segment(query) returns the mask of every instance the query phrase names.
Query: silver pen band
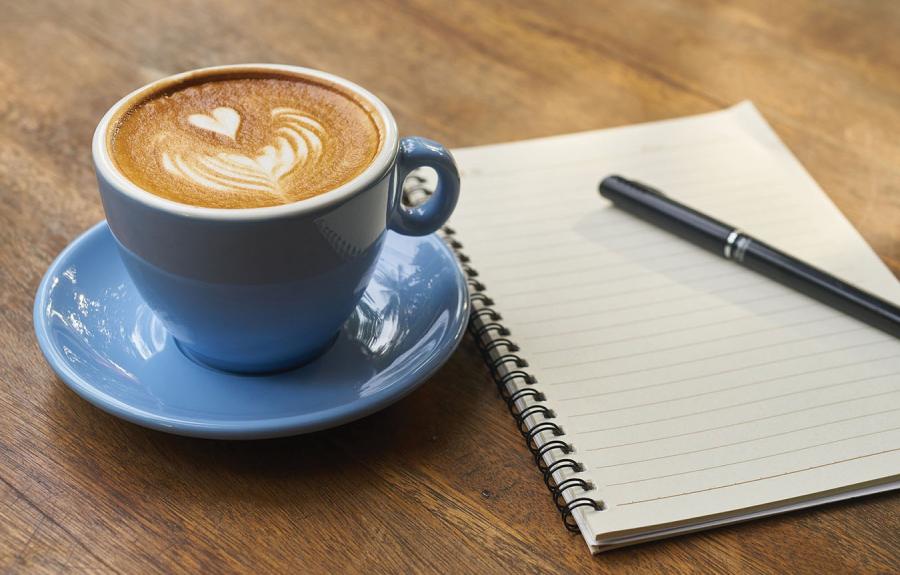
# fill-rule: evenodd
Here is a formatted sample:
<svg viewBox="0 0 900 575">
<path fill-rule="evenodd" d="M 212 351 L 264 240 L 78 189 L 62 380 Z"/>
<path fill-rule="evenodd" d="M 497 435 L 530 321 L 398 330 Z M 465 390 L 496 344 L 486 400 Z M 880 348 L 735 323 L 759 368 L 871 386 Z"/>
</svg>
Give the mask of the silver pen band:
<svg viewBox="0 0 900 575">
<path fill-rule="evenodd" d="M 742 233 L 739 229 L 735 228 L 729 234 L 727 238 L 725 243 L 723 252 L 726 259 L 731 259 L 734 252 L 735 244 Z"/>
<path fill-rule="evenodd" d="M 743 261 L 745 252 L 752 242 L 751 238 L 743 234 L 739 229 L 735 228 L 729 234 L 726 240 L 723 250 L 725 258 L 739 262 Z"/>
</svg>

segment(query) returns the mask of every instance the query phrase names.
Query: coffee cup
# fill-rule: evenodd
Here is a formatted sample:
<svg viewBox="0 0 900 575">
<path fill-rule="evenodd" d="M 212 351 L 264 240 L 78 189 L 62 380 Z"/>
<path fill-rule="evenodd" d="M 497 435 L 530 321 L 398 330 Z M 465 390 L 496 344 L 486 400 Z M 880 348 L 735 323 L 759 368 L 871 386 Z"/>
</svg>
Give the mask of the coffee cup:
<svg viewBox="0 0 900 575">
<path fill-rule="evenodd" d="M 395 120 L 383 102 L 362 87 L 340 77 L 310 69 L 285 65 L 253 64 L 199 69 L 158 80 L 122 98 L 104 115 L 94 134 L 92 151 L 102 203 L 119 252 L 134 286 L 186 355 L 210 367 L 237 372 L 266 372 L 291 368 L 314 359 L 329 347 L 358 303 L 373 272 L 387 234 L 423 235 L 436 231 L 455 209 L 460 179 L 452 155 L 438 143 L 420 137 L 399 138 Z M 364 153 L 353 147 L 360 137 L 340 135 L 347 118 L 317 120 L 302 100 L 288 114 L 282 104 L 263 115 L 250 108 L 266 105 L 266 91 L 253 83 L 271 79 L 329 90 L 359 105 L 377 128 L 377 143 Z M 171 125 L 171 133 L 129 139 L 124 153 L 116 149 L 116 132 L 137 107 L 158 97 L 163 107 L 184 90 L 202 90 L 211 83 L 247 80 L 261 95 L 259 100 L 215 101 L 206 94 L 174 110 L 171 123 L 147 124 L 152 128 Z M 418 207 L 405 206 L 401 200 L 403 182 L 412 169 L 431 167 L 439 178 L 434 194 Z M 144 180 L 123 168 L 125 151 L 159 173 Z M 170 197 L 172 187 L 209 191 L 209 206 L 203 194 Z M 281 123 L 250 125 L 254 113 Z M 348 165 L 344 180 L 324 181 Z M 218 198 L 237 202 L 238 207 L 218 207 Z M 241 154 L 238 146 L 259 146 L 257 152 Z M 232 127 L 247 130 L 247 142 L 231 131 Z M 313 192 L 295 201 L 289 194 Z M 267 128 L 272 131 L 272 144 L 265 143 Z M 275 94 L 281 99 L 292 97 L 283 90 Z M 199 143 L 194 155 L 191 137 Z M 305 170 L 303 178 L 291 171 Z M 246 86 L 234 94 L 247 94 Z"/>
</svg>

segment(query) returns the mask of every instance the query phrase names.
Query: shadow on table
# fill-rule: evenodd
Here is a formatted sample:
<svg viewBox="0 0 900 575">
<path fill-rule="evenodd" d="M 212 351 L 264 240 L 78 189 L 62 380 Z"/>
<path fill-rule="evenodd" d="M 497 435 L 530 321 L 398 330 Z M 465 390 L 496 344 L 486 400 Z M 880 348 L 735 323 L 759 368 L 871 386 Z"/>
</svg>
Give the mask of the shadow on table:
<svg viewBox="0 0 900 575">
<path fill-rule="evenodd" d="M 75 476 L 88 474 L 92 481 L 115 484 L 126 480 L 130 483 L 153 483 L 161 487 L 202 482 L 206 495 L 229 497 L 235 483 L 247 485 L 270 481 L 312 486 L 330 481 L 351 481 L 382 466 L 404 467 L 404 462 L 416 461 L 425 465 L 430 457 L 439 457 L 436 439 L 454 436 L 456 427 L 467 425 L 467 415 L 476 412 L 490 383 L 487 379 L 463 393 L 458 386 L 458 378 L 447 374 L 479 360 L 474 345 L 467 339 L 449 362 L 421 388 L 394 404 L 372 415 L 336 428 L 294 437 L 245 441 L 211 440 L 178 436 L 140 427 L 100 411 L 71 392 L 60 380 L 56 380 L 48 407 L 52 420 L 59 423 L 49 430 L 56 445 L 77 444 L 80 448 L 68 454 L 65 464 Z"/>
</svg>

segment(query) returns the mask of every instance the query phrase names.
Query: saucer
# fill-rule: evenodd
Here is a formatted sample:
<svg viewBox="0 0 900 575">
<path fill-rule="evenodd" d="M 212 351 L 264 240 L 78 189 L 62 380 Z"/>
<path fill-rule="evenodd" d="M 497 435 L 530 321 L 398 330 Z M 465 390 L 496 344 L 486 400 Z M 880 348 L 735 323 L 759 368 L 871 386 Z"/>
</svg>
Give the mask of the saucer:
<svg viewBox="0 0 900 575">
<path fill-rule="evenodd" d="M 295 435 L 340 425 L 373 413 L 402 398 L 426 381 L 452 354 L 464 334 L 469 308 L 465 279 L 450 249 L 436 236 L 410 237 L 389 232 L 373 277 L 359 305 L 344 326 L 333 346 L 315 361 L 292 371 L 262 375 L 233 374 L 209 368 L 187 358 L 138 294 L 121 262 L 107 222 L 100 222 L 69 245 L 50 266 L 39 287 L 34 305 L 34 325 L 40 347 L 51 367 L 73 391 L 102 410 L 142 426 L 181 435 L 225 439 L 249 439 Z"/>
</svg>

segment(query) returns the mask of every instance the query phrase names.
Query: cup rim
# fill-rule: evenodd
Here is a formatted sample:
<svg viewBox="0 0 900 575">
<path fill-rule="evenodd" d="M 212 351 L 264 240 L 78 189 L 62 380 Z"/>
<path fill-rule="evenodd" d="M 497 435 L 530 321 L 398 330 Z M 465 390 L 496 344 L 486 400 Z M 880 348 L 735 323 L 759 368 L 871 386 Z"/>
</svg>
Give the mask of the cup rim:
<svg viewBox="0 0 900 575">
<path fill-rule="evenodd" d="M 310 68 L 280 64 L 251 63 L 223 65 L 196 69 L 165 77 L 149 83 L 122 97 L 106 112 L 95 129 L 92 144 L 92 153 L 95 167 L 99 174 L 118 191 L 134 200 L 152 208 L 180 216 L 198 219 L 225 221 L 251 221 L 291 216 L 312 212 L 348 199 L 382 178 L 392 166 L 399 149 L 399 140 L 396 122 L 388 108 L 379 98 L 364 88 L 342 77 Z M 181 203 L 158 196 L 142 188 L 125 177 L 115 164 L 109 152 L 107 135 L 112 121 L 124 106 L 167 85 L 176 84 L 197 76 L 210 75 L 222 72 L 237 72 L 272 71 L 320 79 L 337 85 L 354 93 L 371 104 L 381 117 L 384 133 L 382 145 L 372 162 L 358 175 L 337 187 L 313 197 L 275 206 L 243 208 L 220 208 L 199 206 Z"/>
</svg>

